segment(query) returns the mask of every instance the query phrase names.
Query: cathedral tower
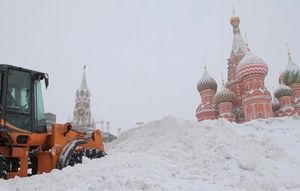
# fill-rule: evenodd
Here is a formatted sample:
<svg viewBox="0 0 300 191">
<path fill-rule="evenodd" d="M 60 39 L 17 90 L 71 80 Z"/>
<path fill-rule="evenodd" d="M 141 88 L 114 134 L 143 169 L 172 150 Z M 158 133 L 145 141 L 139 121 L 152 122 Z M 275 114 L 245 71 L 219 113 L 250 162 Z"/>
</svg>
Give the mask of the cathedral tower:
<svg viewBox="0 0 300 191">
<path fill-rule="evenodd" d="M 244 40 L 242 35 L 241 34 L 239 26 L 240 22 L 240 18 L 235 15 L 231 17 L 230 22 L 233 28 L 233 39 L 232 48 L 230 56 L 231 57 L 226 60 L 228 60 L 227 67 L 228 73 L 227 75 L 228 79 L 228 83 L 226 84 L 227 88 L 233 92 L 236 96 L 236 98 L 233 103 L 233 111 L 236 116 L 236 121 L 239 122 L 243 122 L 244 120 L 244 114 L 242 104 L 242 98 L 243 88 L 241 79 L 237 77 L 236 71 L 239 63 L 242 60 L 246 53 L 247 49 L 247 44 Z"/>
<path fill-rule="evenodd" d="M 281 78 L 283 83 L 291 88 L 293 92 L 292 97 L 292 101 L 295 105 L 295 108 L 298 113 L 299 116 L 300 114 L 300 71 L 299 66 L 294 63 L 291 57 L 290 51 L 288 49 L 288 64 L 284 72 L 281 74 L 280 78 L 280 80 Z"/>
<path fill-rule="evenodd" d="M 217 117 L 217 111 L 214 104 L 213 99 L 216 93 L 217 88 L 217 84 L 215 80 L 210 76 L 206 70 L 206 66 L 204 69 L 204 72 L 201 79 L 199 81 L 197 85 L 197 89 L 201 97 L 201 102 L 196 111 L 196 116 L 198 121 L 201 121 L 207 119 L 216 119 Z"/>
<path fill-rule="evenodd" d="M 218 118 L 224 118 L 232 122 L 234 122 L 236 121 L 236 117 L 234 113 L 233 112 L 233 103 L 236 98 L 235 94 L 233 92 L 226 88 L 224 82 L 223 83 L 223 88 L 218 92 L 217 93 L 214 98 L 214 101 L 217 105 L 219 114 Z"/>
<path fill-rule="evenodd" d="M 279 100 L 280 109 L 276 112 L 276 116 L 282 117 L 283 116 L 290 116 L 295 114 L 296 112 L 295 107 L 294 109 L 294 105 L 292 102 L 292 96 L 293 92 L 291 88 L 283 84 L 281 80 L 278 88 L 274 93 L 275 97 Z"/>
<path fill-rule="evenodd" d="M 85 72 L 86 66 L 84 66 L 84 69 L 82 79 L 80 86 L 80 87 L 76 92 L 75 106 L 73 114 L 73 118 L 72 122 L 73 128 L 81 130 L 85 130 L 88 128 L 94 128 L 95 124 L 91 117 L 90 98 L 90 91 L 88 90 L 86 76 Z"/>
<path fill-rule="evenodd" d="M 271 95 L 264 85 L 264 80 L 268 72 L 268 67 L 266 63 L 260 58 L 255 55 L 248 49 L 246 54 L 240 62 L 237 68 L 237 77 L 242 79 L 243 89 L 243 95 L 242 100 L 243 108 L 245 116 L 245 122 L 253 119 L 262 118 L 268 118 L 273 116 L 271 100 Z"/>
</svg>

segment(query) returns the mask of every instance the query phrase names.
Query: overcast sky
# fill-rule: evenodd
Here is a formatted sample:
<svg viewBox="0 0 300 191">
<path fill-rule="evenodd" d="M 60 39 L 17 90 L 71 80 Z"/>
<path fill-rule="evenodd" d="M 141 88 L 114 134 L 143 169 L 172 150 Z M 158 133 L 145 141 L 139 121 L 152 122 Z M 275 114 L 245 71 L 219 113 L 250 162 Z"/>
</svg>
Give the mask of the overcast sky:
<svg viewBox="0 0 300 191">
<path fill-rule="evenodd" d="M 57 120 L 62 123 L 72 118 L 76 90 L 80 85 L 84 65 L 87 65 L 86 73 L 88 86 L 91 92 L 91 105 L 94 118 L 98 121 L 102 120 L 111 122 L 111 128 L 115 131 L 119 128 L 125 129 L 136 126 L 136 122 L 146 122 L 170 115 L 185 119 L 195 120 L 195 111 L 201 99 L 195 87 L 203 72 L 203 58 L 205 57 L 209 73 L 221 84 L 221 72 L 227 79 L 227 59 L 230 55 L 233 37 L 232 30 L 229 20 L 232 15 L 232 5 L 241 20 L 240 27 L 242 34 L 246 33 L 250 47 L 254 54 L 262 58 L 269 65 L 269 73 L 266 79 L 267 88 L 272 92 L 277 86 L 279 72 L 284 70 L 287 64 L 287 52 L 286 43 L 289 43 L 294 62 L 299 65 L 300 61 L 300 0 L 251 0 L 247 1 L 219 0 L 202 1 L 198 0 L 49 0 L 0 0 L 0 62 L 24 67 L 48 73 L 50 77 L 50 86 L 44 94 L 46 111 L 57 114 Z"/>
</svg>

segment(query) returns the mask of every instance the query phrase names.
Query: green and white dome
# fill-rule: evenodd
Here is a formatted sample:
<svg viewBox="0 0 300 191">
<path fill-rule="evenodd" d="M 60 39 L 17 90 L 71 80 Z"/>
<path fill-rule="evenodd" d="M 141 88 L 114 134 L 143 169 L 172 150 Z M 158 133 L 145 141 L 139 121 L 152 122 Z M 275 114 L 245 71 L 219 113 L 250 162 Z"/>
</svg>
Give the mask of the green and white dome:
<svg viewBox="0 0 300 191">
<path fill-rule="evenodd" d="M 300 71 L 299 67 L 295 64 L 291 58 L 290 53 L 289 54 L 289 59 L 288 64 L 284 72 L 282 73 L 280 77 L 285 85 L 290 85 L 296 83 L 300 83 Z"/>
<path fill-rule="evenodd" d="M 292 96 L 293 91 L 292 90 L 291 88 L 282 83 L 281 83 L 278 88 L 274 93 L 275 97 L 279 99 L 280 97 L 287 96 Z"/>
</svg>

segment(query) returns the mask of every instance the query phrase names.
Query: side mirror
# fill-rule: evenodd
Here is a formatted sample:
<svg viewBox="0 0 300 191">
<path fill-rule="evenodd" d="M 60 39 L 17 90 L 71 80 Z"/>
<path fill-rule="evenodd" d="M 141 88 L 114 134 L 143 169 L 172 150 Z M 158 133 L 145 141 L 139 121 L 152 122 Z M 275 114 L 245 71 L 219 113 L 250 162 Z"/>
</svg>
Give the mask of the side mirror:
<svg viewBox="0 0 300 191">
<path fill-rule="evenodd" d="M 45 84 L 46 88 L 46 90 L 49 84 L 49 77 L 47 73 L 38 73 L 34 75 L 34 80 L 45 80 Z"/>
</svg>

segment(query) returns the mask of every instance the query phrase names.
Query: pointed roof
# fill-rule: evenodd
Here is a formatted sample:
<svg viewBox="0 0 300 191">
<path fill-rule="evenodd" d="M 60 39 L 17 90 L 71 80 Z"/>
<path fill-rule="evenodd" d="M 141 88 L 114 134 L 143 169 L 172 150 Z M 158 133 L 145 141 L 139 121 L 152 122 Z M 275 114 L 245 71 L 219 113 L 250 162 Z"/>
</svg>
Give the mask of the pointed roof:
<svg viewBox="0 0 300 191">
<path fill-rule="evenodd" d="M 245 53 L 247 49 L 247 45 L 243 37 L 240 32 L 239 26 L 240 20 L 238 16 L 233 15 L 230 20 L 231 25 L 233 26 L 233 31 L 234 35 L 232 47 L 232 55 L 235 54 L 240 53 L 238 54 Z"/>
<path fill-rule="evenodd" d="M 238 67 L 240 67 L 244 65 L 248 65 L 249 63 L 249 65 L 254 64 L 261 64 L 266 65 L 266 64 L 261 58 L 257 56 L 251 51 L 250 50 L 248 47 L 246 52 L 245 52 L 246 54 L 240 62 L 239 61 Z"/>
<path fill-rule="evenodd" d="M 289 71 L 293 71 L 297 72 L 297 70 L 299 70 L 298 66 L 294 63 L 291 57 L 291 54 L 288 46 L 288 64 L 286 70 Z"/>
<path fill-rule="evenodd" d="M 87 85 L 86 74 L 85 73 L 86 65 L 84 65 L 84 69 L 81 83 L 80 88 L 80 90 L 87 90 L 88 89 Z"/>
</svg>

